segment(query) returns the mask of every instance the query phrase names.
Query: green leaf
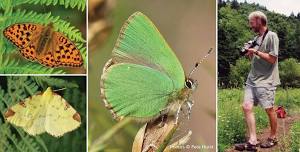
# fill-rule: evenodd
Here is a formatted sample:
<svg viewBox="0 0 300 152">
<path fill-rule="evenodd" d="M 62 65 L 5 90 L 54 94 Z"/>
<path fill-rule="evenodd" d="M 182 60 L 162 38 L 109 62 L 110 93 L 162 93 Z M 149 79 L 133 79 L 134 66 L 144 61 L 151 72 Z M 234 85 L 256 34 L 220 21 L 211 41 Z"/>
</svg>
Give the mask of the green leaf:
<svg viewBox="0 0 300 152">
<path fill-rule="evenodd" d="M 61 70 L 50 68 L 45 67 L 37 63 L 30 62 L 26 62 L 26 64 L 22 63 L 18 60 L 14 60 L 9 58 L 4 58 L 4 54 L 0 54 L 0 73 L 3 74 L 17 74 L 21 73 L 26 74 L 53 74 L 53 73 L 57 74 L 61 74 L 65 73 Z M 7 54 L 6 56 L 8 56 Z"/>
<path fill-rule="evenodd" d="M 37 5 L 38 4 L 47 6 L 51 5 L 55 6 L 57 5 L 61 5 L 65 7 L 65 8 L 69 8 L 69 7 L 73 9 L 77 9 L 81 11 L 84 11 L 86 7 L 86 1 L 84 0 L 12 0 L 12 5 L 15 6 L 23 4 L 33 4 Z"/>
</svg>

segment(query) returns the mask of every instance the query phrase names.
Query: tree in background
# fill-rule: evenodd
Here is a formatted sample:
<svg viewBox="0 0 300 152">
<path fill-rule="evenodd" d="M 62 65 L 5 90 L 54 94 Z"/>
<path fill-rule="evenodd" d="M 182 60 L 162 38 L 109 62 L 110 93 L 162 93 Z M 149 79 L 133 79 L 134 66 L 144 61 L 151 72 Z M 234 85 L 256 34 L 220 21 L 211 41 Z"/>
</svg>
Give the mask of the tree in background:
<svg viewBox="0 0 300 152">
<path fill-rule="evenodd" d="M 296 59 L 290 58 L 283 61 L 279 64 L 280 74 L 281 84 L 282 82 L 281 86 L 285 87 L 283 88 L 290 87 L 300 87 L 300 64 Z"/>
<path fill-rule="evenodd" d="M 240 88 L 243 87 L 248 75 L 250 68 L 250 64 L 251 64 L 249 60 L 245 58 L 241 58 L 237 60 L 235 65 L 230 65 L 230 72 L 229 77 L 230 83 L 229 81 L 230 86 L 235 87 L 235 88 L 238 87 Z"/>
</svg>

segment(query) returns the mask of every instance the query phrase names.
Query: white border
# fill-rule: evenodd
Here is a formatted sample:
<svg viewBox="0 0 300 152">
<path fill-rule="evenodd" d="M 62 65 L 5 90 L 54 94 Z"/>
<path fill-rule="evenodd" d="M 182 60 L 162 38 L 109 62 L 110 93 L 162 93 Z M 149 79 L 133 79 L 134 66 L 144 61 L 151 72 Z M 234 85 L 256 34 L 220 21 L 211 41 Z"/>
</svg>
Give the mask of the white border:
<svg viewBox="0 0 300 152">
<path fill-rule="evenodd" d="M 216 152 L 218 151 L 218 0 L 216 0 L 216 4 L 215 9 L 216 12 L 215 16 L 216 14 L 215 21 L 216 19 L 215 32 L 216 30 L 215 35 L 216 33 L 215 40 L 216 38 L 215 43 L 215 51 L 216 57 L 215 55 L 216 69 L 215 67 L 216 71 L 215 76 L 216 85 L 215 90 L 216 88 L 216 94 L 215 99 L 216 99 L 215 103 L 216 107 L 215 106 L 216 112 L 215 117 L 216 121 L 215 124 L 216 122 L 216 127 L 215 129 L 216 133 L 215 137 L 216 142 L 216 146 L 215 148 Z"/>
<path fill-rule="evenodd" d="M 89 119 L 88 114 L 89 113 L 88 111 L 89 103 L 88 105 L 89 101 L 88 103 L 89 96 L 88 98 L 89 94 L 88 79 L 89 63 L 89 51 L 88 47 L 89 49 L 88 34 L 89 34 L 88 31 L 88 0 L 86 0 L 86 75 L 85 73 L 86 79 L 86 152 L 88 152 L 88 132 L 89 128 L 88 117 Z"/>
</svg>

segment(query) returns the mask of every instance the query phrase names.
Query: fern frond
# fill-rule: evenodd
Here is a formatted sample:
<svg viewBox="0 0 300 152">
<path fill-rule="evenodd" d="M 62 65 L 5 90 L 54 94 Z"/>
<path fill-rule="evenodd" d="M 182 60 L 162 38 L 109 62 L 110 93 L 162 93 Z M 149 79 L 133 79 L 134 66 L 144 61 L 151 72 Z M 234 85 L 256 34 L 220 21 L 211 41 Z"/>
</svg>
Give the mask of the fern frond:
<svg viewBox="0 0 300 152">
<path fill-rule="evenodd" d="M 84 0 L 9 0 L 12 1 L 11 4 L 13 6 L 17 6 L 23 4 L 33 4 L 37 5 L 38 4 L 47 6 L 52 5 L 54 6 L 59 5 L 66 7 L 64 8 L 69 8 L 69 7 L 73 9 L 75 8 L 83 12 L 85 10 L 86 6 L 86 1 Z"/>
<path fill-rule="evenodd" d="M 22 84 L 25 80 L 26 82 L 27 77 L 7 77 L 7 95 L 10 97 L 7 97 L 6 101 L 3 101 L 6 103 L 7 107 L 9 107 L 13 105 L 18 103 L 26 98 L 29 95 L 23 90 L 25 90 L 23 86 L 19 85 Z"/>
<path fill-rule="evenodd" d="M 18 60 L 11 60 L 11 59 L 7 57 L 6 58 L 2 57 L 5 55 L 1 54 L 0 55 L 0 73 L 3 74 L 15 74 L 19 73 L 28 74 L 61 74 L 66 73 L 61 70 L 50 68 L 45 67 L 37 63 L 30 62 L 22 63 Z"/>
<path fill-rule="evenodd" d="M 19 100 L 22 100 L 27 97 L 36 94 L 36 92 L 38 92 L 39 87 L 37 83 L 32 80 L 31 78 L 26 76 L 18 77 L 10 76 L 12 77 L 7 77 L 8 89 L 7 88 L 9 96 L 16 96 L 20 97 Z M 19 102 L 18 100 L 17 102 Z"/>
<path fill-rule="evenodd" d="M 85 101 L 85 94 L 81 93 L 79 89 L 67 89 L 64 94 L 64 98 L 71 103 L 74 103 L 80 101 L 80 102 Z M 79 109 L 85 109 L 85 104 L 76 104 L 74 107 L 74 108 Z M 82 115 L 85 115 L 85 113 L 82 113 Z"/>
<path fill-rule="evenodd" d="M 20 137 L 19 138 L 19 144 L 22 149 L 22 151 L 27 151 L 36 152 L 41 151 L 39 146 L 36 142 L 35 144 L 34 138 L 26 134 L 25 133 L 21 128 L 17 127 L 15 129 Z"/>
<path fill-rule="evenodd" d="M 0 149 L 1 147 L 0 151 L 3 152 L 10 152 L 17 151 L 16 147 L 12 146 L 9 141 L 7 135 L 10 135 L 10 128 L 8 124 L 2 123 L 2 120 L 0 116 L 0 146 L 1 144 Z"/>
<path fill-rule="evenodd" d="M 3 117 L 4 115 L 4 111 L 6 110 L 6 106 L 4 102 L 6 100 L 5 96 L 5 92 L 0 86 L 0 111 Z M 1 116 L 0 118 L 1 120 Z"/>
<path fill-rule="evenodd" d="M 43 151 L 48 152 L 47 146 L 46 145 L 42 138 L 38 137 L 40 136 L 36 136 L 34 137 L 36 142 L 41 145 L 41 147 L 45 150 Z"/>
<path fill-rule="evenodd" d="M 82 55 L 83 60 L 84 62 L 84 66 L 86 70 L 87 64 L 87 59 L 86 61 L 87 55 L 87 51 L 85 50 L 87 50 L 85 45 L 83 43 L 79 44 L 81 43 L 76 43 L 77 48 L 79 49 Z"/>
<path fill-rule="evenodd" d="M 57 4 L 64 6 L 65 8 L 69 8 L 70 7 L 74 9 L 75 8 L 77 8 L 79 10 L 84 11 L 86 7 L 86 1 L 84 0 L 28 0 L 27 3 L 32 4 L 40 4 L 48 6 L 51 5 L 59 5 Z"/>
<path fill-rule="evenodd" d="M 23 86 L 28 93 L 32 96 L 33 95 L 37 93 L 35 92 L 37 92 L 39 87 L 38 84 L 37 84 L 33 81 L 31 79 L 27 79 L 24 83 L 23 81 Z"/>
<path fill-rule="evenodd" d="M 28 0 L 3 0 L 6 1 L 10 1 L 10 5 L 13 7 L 26 3 Z"/>
<path fill-rule="evenodd" d="M 85 42 L 85 39 L 83 38 L 81 33 L 80 30 L 73 26 L 71 26 L 70 22 L 65 21 L 59 18 L 56 18 L 51 21 L 55 24 L 54 25 L 56 30 L 60 32 L 65 33 L 68 37 L 69 38 L 74 41 L 77 42 L 81 42 L 81 43 Z"/>
<path fill-rule="evenodd" d="M 30 78 L 45 89 L 50 86 L 52 87 L 63 88 L 78 88 L 78 86 L 75 82 L 69 81 L 63 79 L 52 77 L 37 76 L 35 77 L 30 77 Z"/>
<path fill-rule="evenodd" d="M 3 130 L 4 136 L 6 136 L 7 140 L 11 141 L 11 142 L 14 146 L 16 151 L 22 151 L 22 147 L 21 149 L 18 139 L 15 134 L 12 133 L 9 126 L 7 125 L 9 124 L 4 124 L 0 127 L 2 127 L 1 130 Z"/>
<path fill-rule="evenodd" d="M 2 0 L 1 4 L 0 2 L 0 7 L 4 10 L 4 14 L 11 14 L 13 9 L 13 4 L 11 3 L 14 3 L 10 0 Z"/>
</svg>

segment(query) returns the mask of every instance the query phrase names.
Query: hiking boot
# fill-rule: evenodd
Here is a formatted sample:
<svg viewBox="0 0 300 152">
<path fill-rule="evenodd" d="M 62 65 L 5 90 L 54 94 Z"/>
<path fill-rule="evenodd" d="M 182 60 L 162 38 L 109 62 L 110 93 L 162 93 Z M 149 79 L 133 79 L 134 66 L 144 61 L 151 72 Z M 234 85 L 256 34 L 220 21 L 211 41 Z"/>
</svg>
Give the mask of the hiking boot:
<svg viewBox="0 0 300 152">
<path fill-rule="evenodd" d="M 277 145 L 278 141 L 277 142 L 277 138 L 271 139 L 273 138 L 269 138 L 259 146 L 262 148 L 270 148 L 276 145 Z"/>
<path fill-rule="evenodd" d="M 257 150 L 257 146 L 258 148 L 259 144 L 258 142 L 256 145 L 251 144 L 250 142 L 246 142 L 246 143 L 235 144 L 235 150 L 242 151 L 247 150 L 245 151 L 249 151 L 256 152 Z"/>
</svg>

